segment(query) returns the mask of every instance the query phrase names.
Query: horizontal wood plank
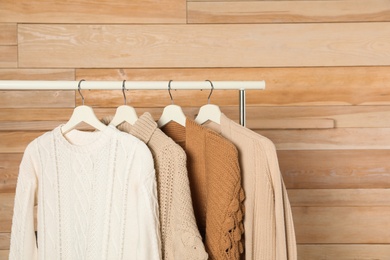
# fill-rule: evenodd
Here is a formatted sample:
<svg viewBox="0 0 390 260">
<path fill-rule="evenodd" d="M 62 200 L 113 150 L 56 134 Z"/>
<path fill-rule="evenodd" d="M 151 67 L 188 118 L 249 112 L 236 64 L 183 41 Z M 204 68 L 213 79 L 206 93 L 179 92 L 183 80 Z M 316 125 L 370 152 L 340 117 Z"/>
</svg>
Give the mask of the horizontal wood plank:
<svg viewBox="0 0 390 260">
<path fill-rule="evenodd" d="M 390 128 L 390 120 L 382 120 L 385 118 L 390 118 L 390 106 L 302 106 L 288 107 L 283 106 L 281 107 L 247 107 L 246 111 L 247 121 L 247 125 L 249 128 L 256 129 L 267 128 L 267 124 L 263 128 L 263 120 L 271 120 L 281 123 L 285 120 L 294 122 L 295 124 L 299 124 L 299 119 L 305 119 L 309 122 L 316 119 L 329 119 L 333 120 L 337 128 Z M 229 115 L 236 116 L 237 111 L 231 107 Z"/>
<path fill-rule="evenodd" d="M 186 19 L 186 0 L 162 0 L 132 1 L 121 0 L 115 1 L 91 1 L 93 0 L 64 2 L 60 1 L 38 0 L 20 0 L 16 1 L 8 0 L 3 0 L 0 12 L 0 22 L 35 23 L 107 23 L 111 24 L 116 23 L 185 23 Z"/>
<path fill-rule="evenodd" d="M 65 120 L 61 121 L 37 121 L 17 122 L 12 121 L 10 122 L 1 122 L 0 129 L 0 131 L 30 131 L 28 130 L 37 131 L 45 131 L 45 130 L 49 131 L 53 129 L 61 124 L 65 124 L 68 120 Z"/>
<path fill-rule="evenodd" d="M 0 23 L 0 32 L 1 30 L 0 39 L 0 45 L 17 45 L 17 27 L 16 23 Z"/>
<path fill-rule="evenodd" d="M 130 90 L 126 92 L 127 104 L 136 107 L 158 107 L 162 108 L 172 103 L 168 91 L 162 90 Z M 85 99 L 85 103 L 91 106 L 110 107 L 118 107 L 124 103 L 123 95 L 121 91 L 103 90 L 93 90 L 89 91 L 84 91 L 83 95 Z M 209 94 L 209 91 L 193 90 L 177 90 L 171 92 L 175 105 L 191 107 L 192 106 L 201 106 L 207 103 L 207 98 Z M 238 107 L 238 92 L 235 90 L 222 90 L 218 91 L 214 91 L 212 100 L 218 101 L 218 105 L 225 106 L 233 105 Z M 76 97 L 76 104 L 80 105 L 82 102 L 81 96 L 77 94 Z"/>
<path fill-rule="evenodd" d="M 10 258 L 8 258 L 9 256 L 9 250 L 0 250 L 0 260 L 6 260 Z"/>
<path fill-rule="evenodd" d="M 0 46 L 0 68 L 13 68 L 17 67 L 18 59 L 18 50 L 17 46 Z"/>
<path fill-rule="evenodd" d="M 390 150 L 286 150 L 277 152 L 281 171 L 286 185 L 289 189 L 348 189 L 374 188 L 390 189 Z"/>
<path fill-rule="evenodd" d="M 1 98 L 0 101 L 0 108 L 48 108 L 71 107 L 75 106 L 75 91 L 22 91 L 14 91 L 0 91 Z"/>
<path fill-rule="evenodd" d="M 310 260 L 319 259 L 324 260 L 328 259 L 341 260 L 389 260 L 390 250 L 390 245 L 386 244 L 381 245 L 369 244 L 357 244 L 353 245 L 349 244 L 335 245 L 326 245 L 322 244 L 314 245 L 303 245 L 301 244 L 297 246 L 299 260 Z"/>
<path fill-rule="evenodd" d="M 390 118 L 390 106 L 323 106 L 301 107 L 258 107 L 248 106 L 246 110 L 246 117 L 247 127 L 251 129 L 304 129 L 333 127 L 342 128 L 390 128 L 390 120 L 382 120 L 385 118 Z M 28 124 L 35 124 L 27 121 L 68 121 L 73 111 L 73 108 L 62 109 L 62 108 L 41 109 L 27 108 L 14 109 L 10 108 L 0 108 L 0 121 L 4 123 L 0 125 L 0 130 L 23 130 L 28 128 Z M 120 104 L 120 97 L 115 95 L 116 105 L 114 105 L 110 98 L 108 102 L 99 96 L 92 95 L 88 100 L 88 104 L 94 107 L 95 114 L 99 117 L 115 114 L 116 107 Z M 156 120 L 160 117 L 163 107 L 138 107 L 137 105 L 147 104 L 154 105 L 158 102 L 141 95 L 136 94 L 140 101 L 128 103 L 135 107 L 137 114 L 141 115 L 145 112 L 150 112 Z M 239 115 L 239 110 L 238 106 L 220 106 L 221 111 L 228 117 L 233 120 L 238 121 Z M 198 112 L 201 104 L 199 106 L 193 107 L 182 107 L 185 114 L 190 118 L 194 118 Z M 110 108 L 99 108 L 98 105 L 103 106 L 113 106 Z M 184 97 L 185 101 L 190 98 Z M 324 125 L 318 125 L 317 123 L 326 124 Z"/>
<path fill-rule="evenodd" d="M 75 69 L 0 69 L 0 80 L 74 80 L 75 76 Z"/>
<path fill-rule="evenodd" d="M 288 194 L 291 206 L 300 207 L 351 207 L 351 206 L 355 207 L 364 206 L 368 207 L 385 206 L 390 206 L 390 189 L 289 189 Z"/>
<path fill-rule="evenodd" d="M 3 232 L 9 232 L 11 231 L 12 221 L 14 202 L 15 193 L 0 193 L 0 202 L 1 200 L 0 209 L 0 233 Z"/>
<path fill-rule="evenodd" d="M 338 128 L 332 129 L 313 130 L 309 129 L 297 130 L 256 130 L 256 132 L 268 138 L 275 143 L 277 150 L 329 150 L 364 149 L 362 150 L 371 149 L 390 149 L 390 140 L 386 137 L 390 135 L 390 128 Z"/>
<path fill-rule="evenodd" d="M 0 250 L 8 250 L 10 246 L 10 233 L 0 233 Z"/>
<path fill-rule="evenodd" d="M 43 132 L 0 132 L 0 153 L 23 153 L 28 144 L 36 138 L 41 135 L 45 133 Z"/>
<path fill-rule="evenodd" d="M 312 244 L 324 243 L 329 244 L 335 244 L 339 243 L 344 244 L 385 244 L 390 243 L 390 234 L 388 231 L 390 227 L 389 217 L 390 215 L 390 207 L 292 207 L 293 216 L 296 234 L 297 243 Z"/>
<path fill-rule="evenodd" d="M 177 80 L 265 80 L 267 89 L 259 91 L 247 90 L 247 104 L 251 106 L 307 106 L 340 105 L 389 105 L 387 82 L 390 82 L 390 67 L 330 67 L 326 69 L 313 67 L 305 68 L 241 68 L 173 69 L 76 69 L 76 79 L 97 80 L 164 80 L 172 79 Z M 230 105 L 238 105 L 238 93 L 234 91 L 217 94 L 221 91 L 214 91 L 210 102 L 220 105 L 226 104 L 225 98 L 231 101 Z M 173 93 L 176 102 L 188 106 L 194 99 L 185 91 L 177 91 Z M 104 104 L 108 106 L 116 106 L 120 100 L 120 92 L 114 94 L 117 98 L 112 101 L 106 100 Z M 141 97 L 132 93 L 130 97 L 132 103 L 143 102 Z M 148 97 L 150 92 L 145 92 L 143 97 Z M 154 105 L 147 102 L 144 107 Z M 206 93 L 200 99 L 208 98 Z"/>
<path fill-rule="evenodd" d="M 313 66 L 383 66 L 390 65 L 390 23 L 305 24 L 267 24 L 201 25 L 71 25 L 59 24 L 55 25 L 29 24 L 19 25 L 19 67 L 64 68 L 82 68 L 95 67 L 106 68 L 189 67 L 290 67 Z"/>
<path fill-rule="evenodd" d="M 352 5 L 350 1 L 344 0 L 337 1 L 256 1 L 214 2 L 188 2 L 188 23 L 222 23 L 226 24 L 233 23 L 284 23 L 327 22 L 373 22 L 390 21 L 390 7 L 387 0 L 374 0 L 370 1 L 370 5 L 366 5 L 366 0 L 355 0 Z"/>
<path fill-rule="evenodd" d="M 9 192 L 15 192 L 20 163 L 22 159 L 22 155 L 21 153 L 17 154 L 6 154 L 2 153 L 4 154 L 0 154 L 0 193 Z"/>
</svg>

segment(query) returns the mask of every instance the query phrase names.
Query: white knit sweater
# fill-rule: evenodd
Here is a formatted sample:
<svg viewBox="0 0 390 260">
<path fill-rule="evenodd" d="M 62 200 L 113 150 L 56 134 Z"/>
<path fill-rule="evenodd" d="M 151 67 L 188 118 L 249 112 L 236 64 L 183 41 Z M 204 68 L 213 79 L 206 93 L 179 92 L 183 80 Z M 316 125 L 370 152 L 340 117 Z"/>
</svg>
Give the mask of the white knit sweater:
<svg viewBox="0 0 390 260">
<path fill-rule="evenodd" d="M 21 163 L 16 192 L 11 238 L 10 259 L 26 260 L 45 259 L 49 260 L 108 259 L 161 259 L 155 173 L 152 155 L 144 143 L 129 134 L 123 133 L 111 126 L 100 132 L 85 132 L 73 130 L 63 137 L 60 126 L 31 142 L 26 149 Z M 37 217 L 38 242 L 36 243 L 34 232 L 34 207 L 38 204 Z"/>
</svg>

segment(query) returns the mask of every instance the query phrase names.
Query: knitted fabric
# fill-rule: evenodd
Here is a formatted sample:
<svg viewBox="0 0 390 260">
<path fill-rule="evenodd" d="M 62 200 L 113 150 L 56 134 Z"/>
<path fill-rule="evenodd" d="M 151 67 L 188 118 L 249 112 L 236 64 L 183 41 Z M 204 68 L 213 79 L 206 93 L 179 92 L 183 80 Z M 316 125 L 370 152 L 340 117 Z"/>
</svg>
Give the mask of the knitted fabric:
<svg viewBox="0 0 390 260">
<path fill-rule="evenodd" d="M 291 209 L 286 189 L 280 171 L 275 146 L 270 140 L 234 122 L 222 114 L 220 125 L 212 123 L 205 124 L 205 127 L 209 127 L 219 132 L 225 137 L 233 142 L 236 146 L 239 152 L 244 187 L 246 195 L 245 206 L 246 212 L 244 221 L 245 231 L 245 259 L 250 260 L 297 260 L 297 255 L 296 242 Z"/>
<path fill-rule="evenodd" d="M 152 154 L 143 142 L 110 126 L 99 132 L 85 132 L 73 130 L 63 137 L 60 126 L 32 141 L 26 148 L 20 167 L 16 191 L 11 237 L 10 260 L 20 260 L 53 259 L 64 260 L 87 259 L 160 259 L 159 221 L 155 175 Z M 38 204 L 38 243 L 36 243 L 34 232 L 34 204 Z"/>
<path fill-rule="evenodd" d="M 144 113 L 135 123 L 133 126 L 127 123 L 120 124 L 118 129 L 131 134 L 138 138 L 147 144 L 153 155 L 156 172 L 160 223 L 163 259 L 168 260 L 178 259 L 192 260 L 208 259 L 194 216 L 186 164 L 186 155 L 183 149 L 170 138 L 161 131 L 149 113 Z M 101 120 L 107 125 L 113 118 L 112 115 Z"/>
<path fill-rule="evenodd" d="M 194 121 L 187 119 L 185 128 L 175 122 L 171 122 L 164 126 L 162 130 L 175 141 L 184 147 L 187 155 L 187 161 L 191 192 L 197 224 L 204 239 L 207 251 L 209 255 L 209 259 L 239 259 L 242 252 L 243 252 L 242 235 L 244 228 L 242 223 L 243 219 L 243 206 L 244 194 L 241 184 L 240 170 L 238 162 L 238 154 L 234 145 L 220 135 L 195 123 Z"/>
</svg>

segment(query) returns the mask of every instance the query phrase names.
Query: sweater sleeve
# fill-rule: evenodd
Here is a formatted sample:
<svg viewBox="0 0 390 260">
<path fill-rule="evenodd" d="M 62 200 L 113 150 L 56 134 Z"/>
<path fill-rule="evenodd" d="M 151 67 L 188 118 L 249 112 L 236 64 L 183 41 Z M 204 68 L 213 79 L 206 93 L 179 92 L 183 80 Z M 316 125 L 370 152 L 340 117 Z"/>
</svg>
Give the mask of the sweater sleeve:
<svg viewBox="0 0 390 260">
<path fill-rule="evenodd" d="M 34 228 L 34 207 L 36 199 L 37 183 L 37 171 L 32 156 L 37 153 L 36 142 L 32 142 L 26 149 L 20 165 L 18 178 L 17 182 L 12 223 L 10 252 L 9 259 L 11 260 L 38 259 L 37 250 L 37 246 Z"/>
<path fill-rule="evenodd" d="M 275 146 L 270 142 L 268 142 L 268 155 L 270 171 L 271 173 L 274 191 L 275 209 L 276 233 L 276 259 L 280 259 L 297 260 L 297 254 L 295 236 L 291 207 L 289 201 L 286 189 L 283 181 L 278 162 Z"/>
<path fill-rule="evenodd" d="M 164 192 L 172 196 L 161 201 L 167 205 L 160 205 L 160 214 L 163 207 L 165 217 L 160 224 L 165 225 L 166 234 L 165 241 L 164 259 L 173 259 L 204 260 L 209 258 L 207 253 L 197 226 L 192 203 L 190 187 L 186 165 L 186 155 L 184 151 L 178 144 L 173 147 L 167 152 L 163 153 L 162 161 L 164 161 L 164 165 L 169 165 L 170 167 L 159 168 L 159 177 L 171 175 L 171 179 L 163 179 L 161 185 L 166 186 Z M 167 189 L 172 189 L 170 193 Z M 167 202 L 171 202 L 170 206 Z"/>
<path fill-rule="evenodd" d="M 140 224 L 139 228 L 141 229 L 138 246 L 139 246 L 140 250 L 141 259 L 149 259 L 153 260 L 162 259 L 161 254 L 161 242 L 159 228 L 158 202 L 157 199 L 157 189 L 154 169 L 145 175 L 144 184 L 142 188 L 142 192 L 144 196 L 140 196 L 138 201 L 139 211 L 139 219 L 138 223 Z"/>
</svg>

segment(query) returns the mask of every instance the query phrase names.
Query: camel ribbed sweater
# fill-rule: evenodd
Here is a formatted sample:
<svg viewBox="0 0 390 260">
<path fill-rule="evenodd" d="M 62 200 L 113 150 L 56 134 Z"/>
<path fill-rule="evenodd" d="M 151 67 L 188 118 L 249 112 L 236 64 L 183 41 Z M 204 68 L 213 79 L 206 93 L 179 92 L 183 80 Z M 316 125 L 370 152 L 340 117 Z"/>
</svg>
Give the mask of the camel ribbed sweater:
<svg viewBox="0 0 390 260">
<path fill-rule="evenodd" d="M 145 112 L 133 125 L 126 123 L 121 124 L 117 129 L 129 133 L 143 141 L 149 148 L 153 155 L 154 163 L 156 172 L 159 209 L 160 225 L 162 244 L 162 251 L 163 259 L 168 260 L 203 260 L 208 258 L 203 242 L 196 224 L 192 203 L 186 164 L 186 154 L 182 148 L 160 130 L 150 114 Z M 101 120 L 108 125 L 113 117 L 108 117 Z"/>
<path fill-rule="evenodd" d="M 187 156 L 187 163 L 193 204 L 198 227 L 204 239 L 207 251 L 209 255 L 209 259 L 239 259 L 242 252 L 243 252 L 242 235 L 244 228 L 242 223 L 243 219 L 243 210 L 242 206 L 245 195 L 241 186 L 241 178 L 237 150 L 231 142 L 215 132 L 197 124 L 194 121 L 187 119 L 185 128 L 175 122 L 171 122 L 162 128 L 165 133 L 178 143 L 185 149 Z"/>
<path fill-rule="evenodd" d="M 205 127 L 209 127 L 215 130 L 234 143 L 239 151 L 240 159 L 240 164 L 246 197 L 244 205 L 246 210 L 244 222 L 245 230 L 245 260 L 296 260 L 297 256 L 295 235 L 291 209 L 286 189 L 280 171 L 275 146 L 269 139 L 260 135 L 255 132 L 236 123 L 222 114 L 220 125 L 212 123 L 206 124 Z"/>
</svg>

